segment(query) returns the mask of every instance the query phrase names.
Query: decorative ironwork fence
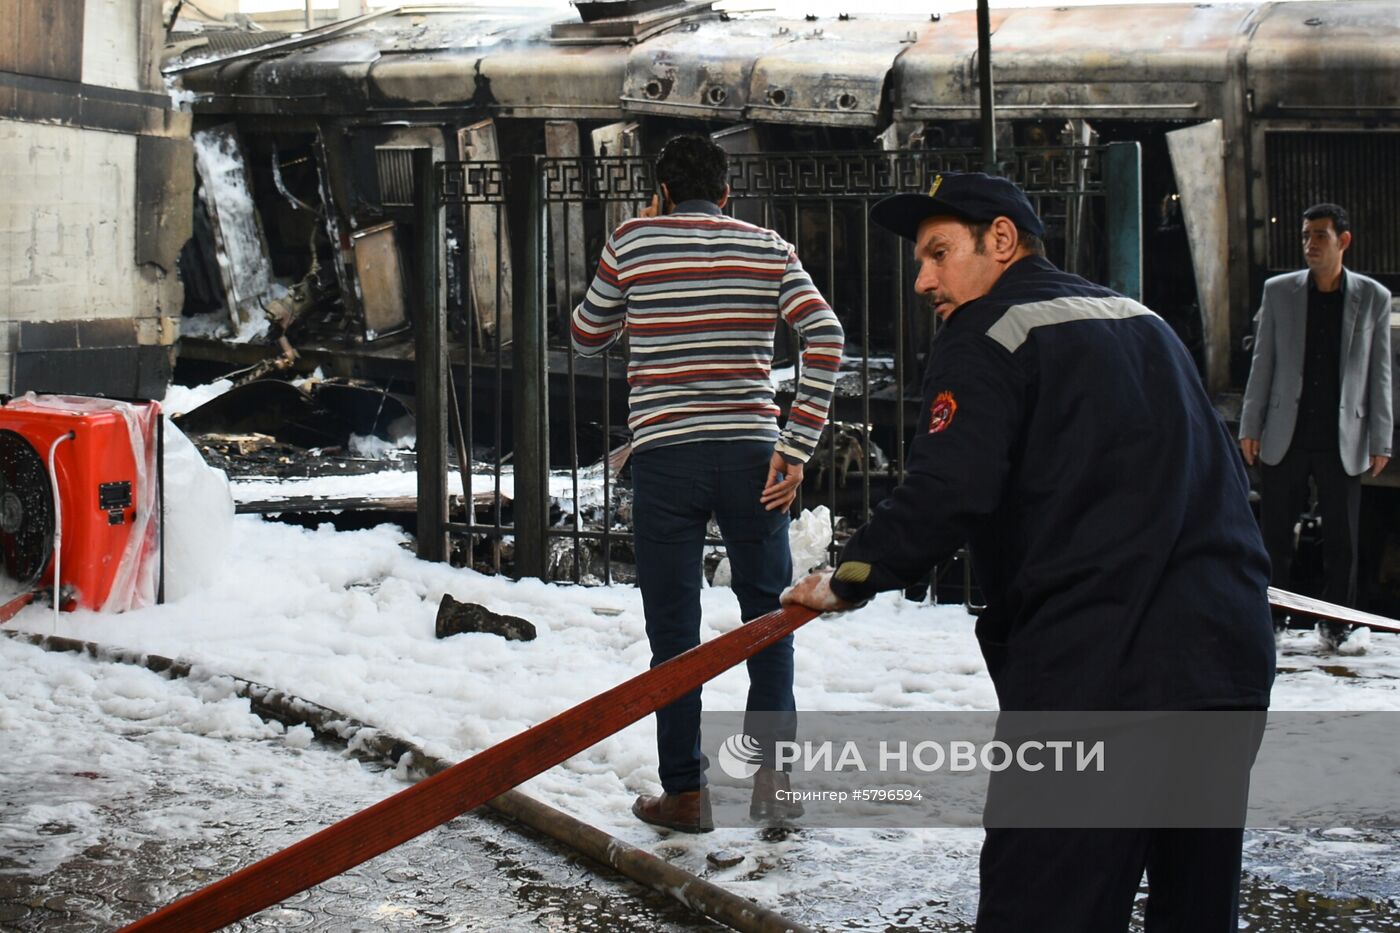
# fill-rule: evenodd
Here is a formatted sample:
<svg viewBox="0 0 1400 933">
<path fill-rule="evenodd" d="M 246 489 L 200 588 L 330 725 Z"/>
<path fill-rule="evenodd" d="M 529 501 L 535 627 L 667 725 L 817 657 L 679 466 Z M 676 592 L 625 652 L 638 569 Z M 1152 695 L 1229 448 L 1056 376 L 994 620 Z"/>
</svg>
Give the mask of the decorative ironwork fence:
<svg viewBox="0 0 1400 933">
<path fill-rule="evenodd" d="M 451 347 L 429 348 L 430 358 L 445 360 L 447 401 L 464 488 L 465 512 L 419 532 L 458 540 L 461 561 L 499 572 L 509 559 L 516 574 L 584 582 L 625 580 L 631 545 L 628 486 L 616 461 L 626 438 L 625 349 L 615 348 L 597 358 L 578 358 L 569 347 L 568 315 L 586 291 L 607 234 L 649 202 L 656 190 L 650 158 L 528 158 L 505 163 L 461 162 L 438 164 L 431 198 L 420 204 L 424 223 L 441 236 L 443 269 L 426 293 L 446 302 L 445 280 L 461 282 L 463 321 Z M 873 505 L 901 480 L 922 357 L 937 325 L 932 313 L 914 293 L 909 246 L 867 221 L 870 205 L 892 192 L 926 191 L 940 173 L 975 169 L 982 155 L 974 150 L 731 155 L 729 215 L 775 230 L 791 244 L 847 330 L 847 348 L 829 426 L 796 508 L 827 506 L 834 535 L 863 522 Z M 1007 151 L 1005 173 L 1025 189 L 1045 223 L 1048 254 L 1057 263 L 1131 295 L 1139 292 L 1141 221 L 1138 146 L 1126 143 L 1095 147 Z M 784 410 L 801 375 L 797 336 L 780 326 L 774 360 L 774 383 Z M 435 331 L 445 342 L 447 314 L 439 306 Z M 969 588 L 965 566 L 957 568 L 966 599 Z"/>
</svg>

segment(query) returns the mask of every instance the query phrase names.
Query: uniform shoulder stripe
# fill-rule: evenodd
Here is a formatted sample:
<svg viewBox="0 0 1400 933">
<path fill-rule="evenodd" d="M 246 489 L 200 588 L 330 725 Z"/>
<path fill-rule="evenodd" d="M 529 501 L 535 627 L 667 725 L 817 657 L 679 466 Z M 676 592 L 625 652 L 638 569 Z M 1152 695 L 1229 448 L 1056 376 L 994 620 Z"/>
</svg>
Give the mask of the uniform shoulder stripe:
<svg viewBox="0 0 1400 933">
<path fill-rule="evenodd" d="M 1068 296 L 1053 299 L 1011 306 L 986 333 L 1011 353 L 1020 348 L 1035 328 L 1088 320 L 1124 320 L 1145 315 L 1155 317 L 1155 313 L 1145 306 L 1124 296 Z"/>
</svg>

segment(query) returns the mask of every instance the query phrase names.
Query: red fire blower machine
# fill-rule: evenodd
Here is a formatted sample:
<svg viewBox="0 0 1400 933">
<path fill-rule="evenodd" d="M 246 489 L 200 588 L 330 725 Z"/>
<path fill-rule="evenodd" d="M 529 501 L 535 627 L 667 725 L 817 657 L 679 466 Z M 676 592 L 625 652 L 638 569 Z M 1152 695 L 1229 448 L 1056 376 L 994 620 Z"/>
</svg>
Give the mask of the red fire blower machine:
<svg viewBox="0 0 1400 933">
<path fill-rule="evenodd" d="M 161 600 L 161 420 L 159 403 L 31 394 L 0 402 L 0 622 L 48 590 L 57 608 L 123 611 Z"/>
</svg>

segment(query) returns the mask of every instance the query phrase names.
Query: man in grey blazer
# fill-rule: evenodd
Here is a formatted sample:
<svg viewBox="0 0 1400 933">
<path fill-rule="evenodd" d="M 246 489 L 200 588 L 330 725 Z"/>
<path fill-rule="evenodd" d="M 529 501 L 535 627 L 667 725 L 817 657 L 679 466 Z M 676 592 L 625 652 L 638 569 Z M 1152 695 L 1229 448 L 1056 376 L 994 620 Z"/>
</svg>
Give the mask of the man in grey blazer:
<svg viewBox="0 0 1400 933">
<path fill-rule="evenodd" d="M 1346 211 L 1336 204 L 1318 204 L 1305 211 L 1302 235 L 1307 270 L 1273 277 L 1265 283 L 1239 432 L 1241 450 L 1247 463 L 1261 462 L 1261 521 L 1265 543 L 1273 563 L 1273 585 L 1290 588 L 1294 522 L 1307 501 L 1309 476 L 1316 483 L 1324 540 L 1325 600 L 1353 606 L 1356 595 L 1356 559 L 1361 477 L 1367 470 L 1377 476 L 1390 460 L 1393 430 L 1390 352 L 1391 294 L 1377 282 L 1343 267 L 1343 259 L 1352 237 Z M 1324 636 L 1339 642 L 1341 627 L 1324 627 Z"/>
</svg>

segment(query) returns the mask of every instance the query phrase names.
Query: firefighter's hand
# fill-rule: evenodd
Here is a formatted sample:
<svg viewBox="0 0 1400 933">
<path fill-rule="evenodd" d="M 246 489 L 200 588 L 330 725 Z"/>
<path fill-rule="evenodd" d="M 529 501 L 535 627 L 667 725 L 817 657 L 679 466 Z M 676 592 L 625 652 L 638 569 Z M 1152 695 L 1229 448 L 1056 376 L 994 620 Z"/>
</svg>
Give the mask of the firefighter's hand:
<svg viewBox="0 0 1400 933">
<path fill-rule="evenodd" d="M 829 586 L 833 571 L 829 570 L 809 575 L 783 591 L 780 597 L 780 603 L 784 606 L 803 606 L 823 613 L 845 611 L 856 607 L 856 604 L 846 602 L 836 595 Z"/>
<path fill-rule="evenodd" d="M 766 484 L 759 500 L 766 510 L 787 510 L 795 499 L 803 478 L 804 469 L 803 465 L 790 463 L 776 450 L 772 456 Z"/>
<path fill-rule="evenodd" d="M 1255 438 L 1242 438 L 1239 442 L 1243 456 L 1247 464 L 1253 466 L 1260 450 L 1260 441 Z"/>
<path fill-rule="evenodd" d="M 660 215 L 660 196 L 654 194 L 650 204 L 641 208 L 638 214 L 639 218 L 653 218 Z"/>
<path fill-rule="evenodd" d="M 1376 455 L 1371 457 L 1371 475 L 1374 477 L 1378 476 L 1386 468 L 1391 458 L 1387 456 Z"/>
</svg>

